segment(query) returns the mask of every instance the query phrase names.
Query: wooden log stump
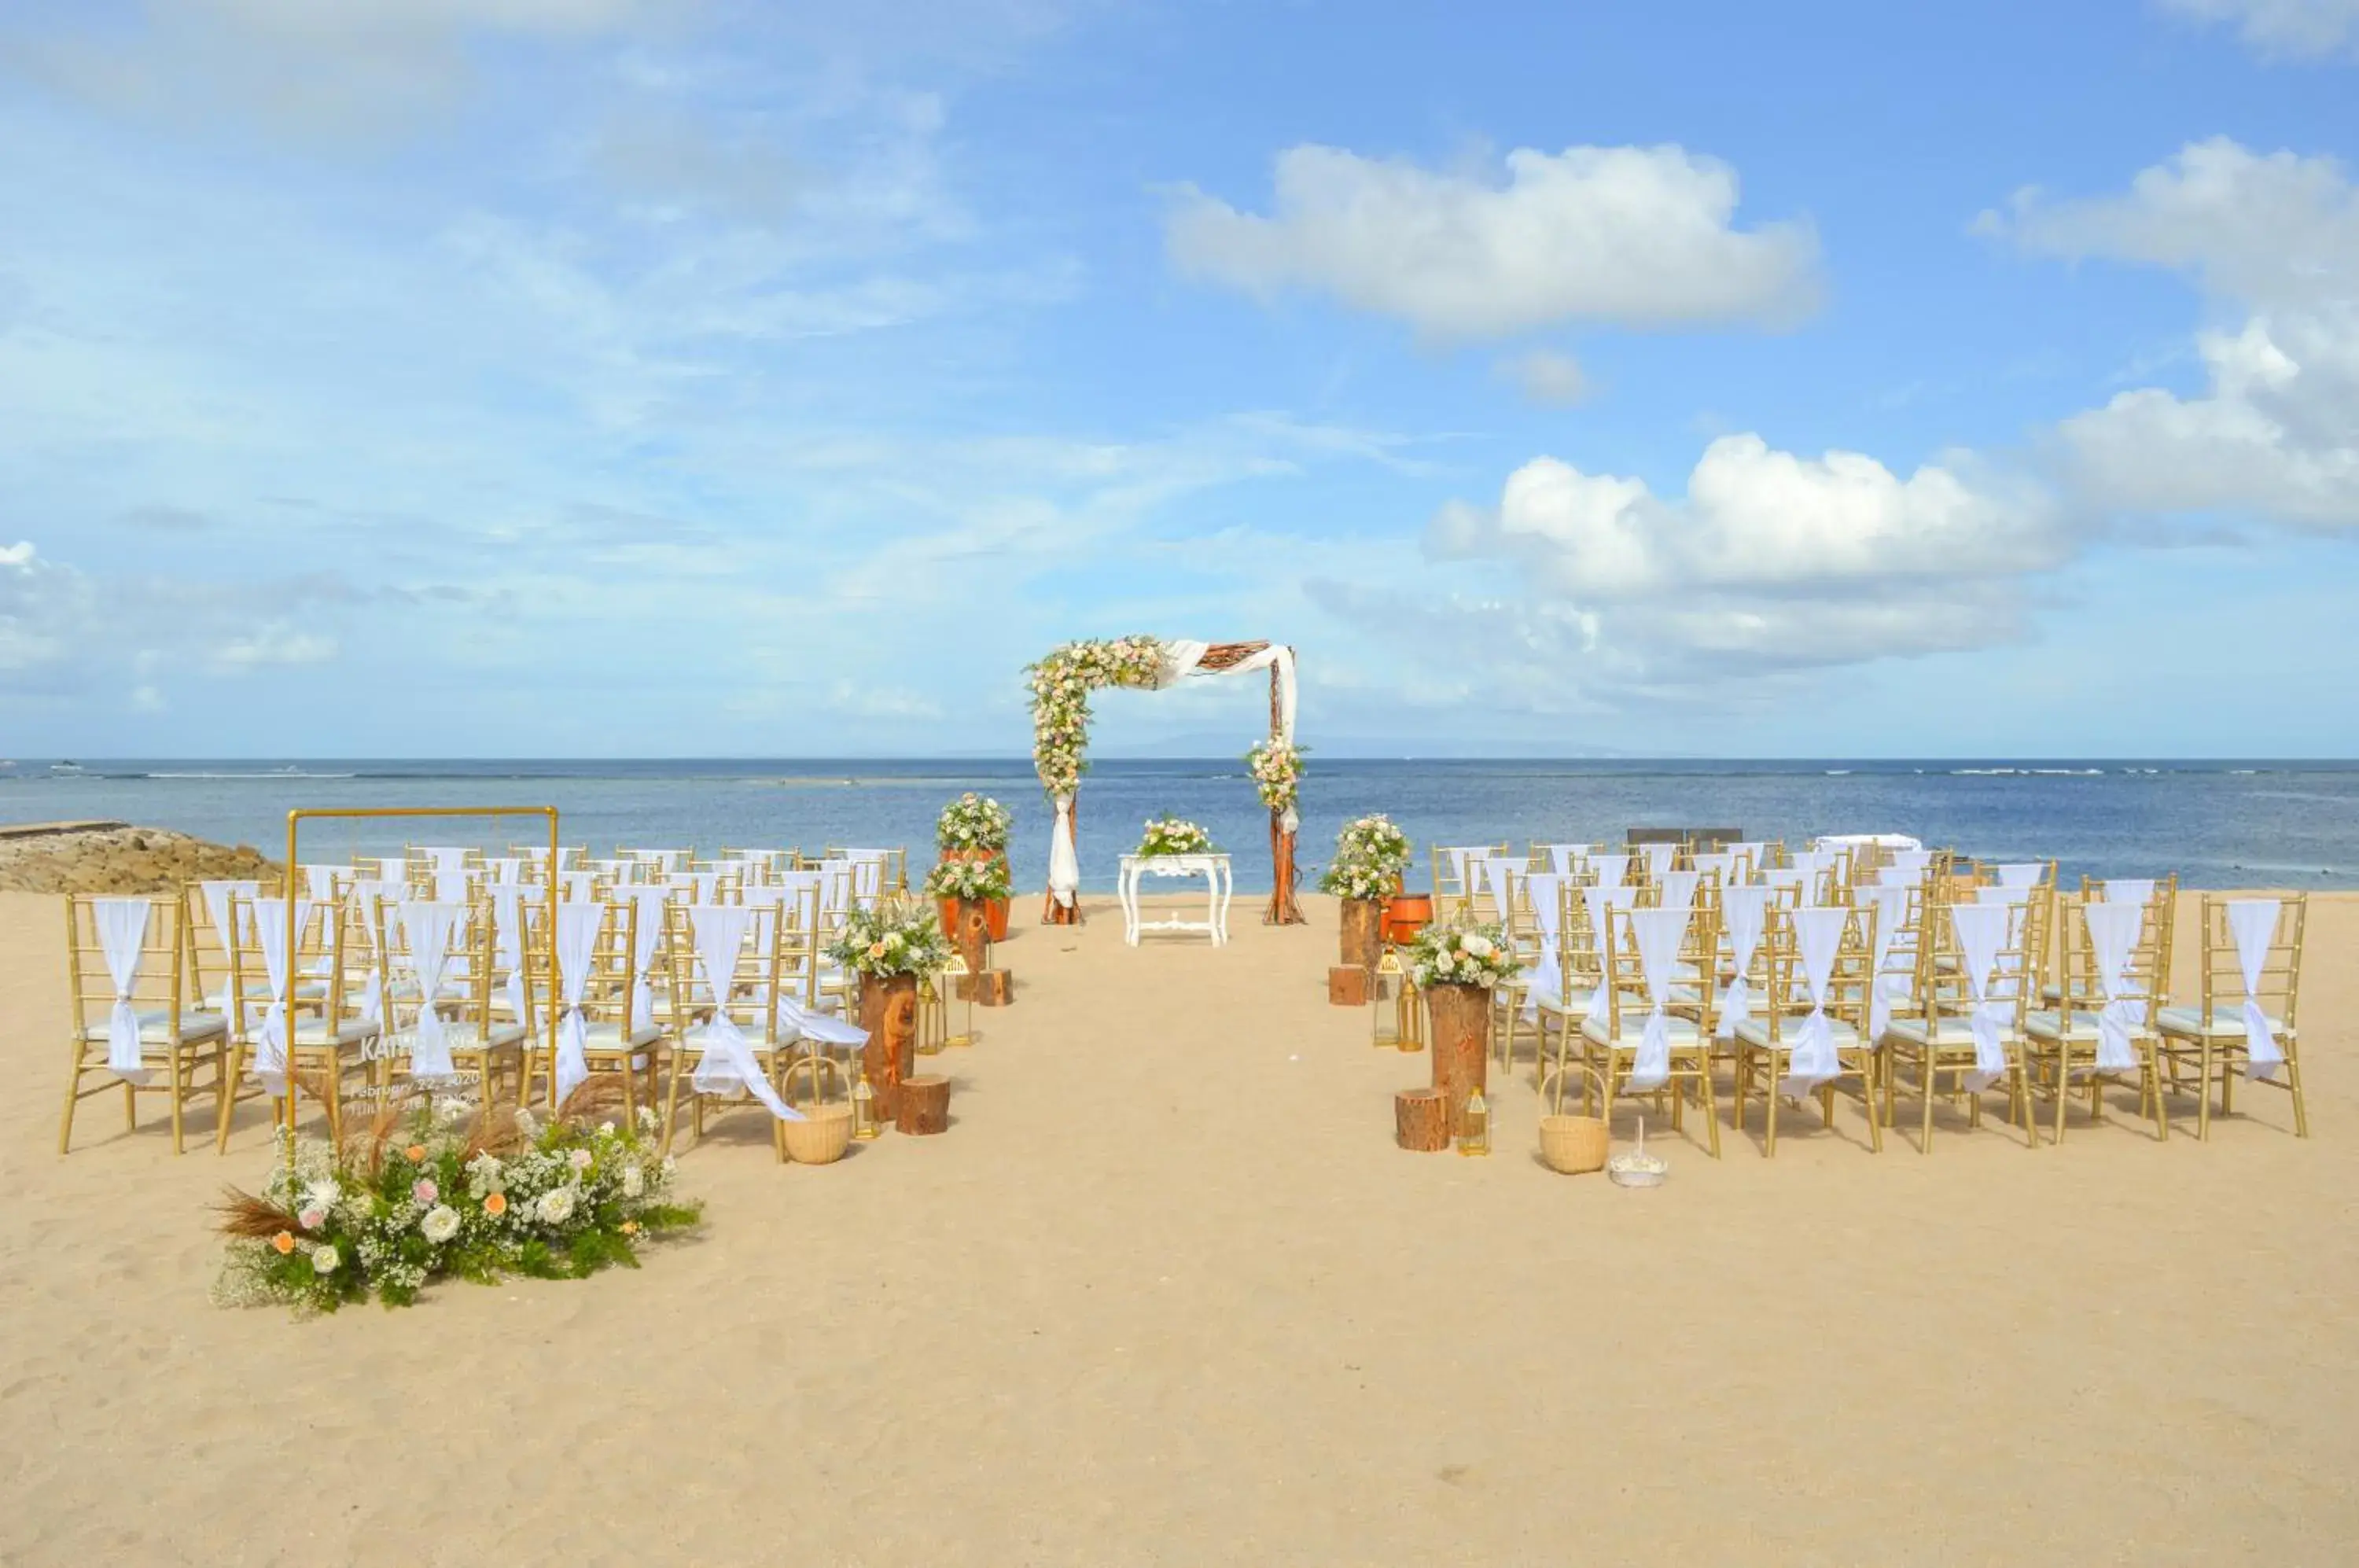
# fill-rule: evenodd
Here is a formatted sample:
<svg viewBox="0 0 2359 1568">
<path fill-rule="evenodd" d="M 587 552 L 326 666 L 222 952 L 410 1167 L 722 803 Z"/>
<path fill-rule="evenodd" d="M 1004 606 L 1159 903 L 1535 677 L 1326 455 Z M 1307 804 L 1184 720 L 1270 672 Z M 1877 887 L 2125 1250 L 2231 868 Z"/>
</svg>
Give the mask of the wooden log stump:
<svg viewBox="0 0 2359 1568">
<path fill-rule="evenodd" d="M 1431 1085 L 1443 1095 L 1449 1109 L 1449 1131 L 1453 1138 L 1460 1129 L 1457 1124 L 1466 1102 L 1475 1092 L 1487 1092 L 1487 1067 L 1493 996 L 1489 988 L 1453 984 L 1436 984 L 1427 989 L 1432 1067 Z"/>
<path fill-rule="evenodd" d="M 970 973 L 980 974 L 989 968 L 989 907 L 986 901 L 954 899 L 947 901 L 951 911 L 951 919 L 943 929 L 952 946 L 965 961 Z"/>
<path fill-rule="evenodd" d="M 1380 900 L 1348 898 L 1342 901 L 1338 964 L 1373 970 L 1381 956 L 1384 906 Z"/>
<path fill-rule="evenodd" d="M 949 1122 L 950 1080 L 940 1074 L 923 1074 L 906 1077 L 898 1085 L 898 1105 L 896 1115 L 896 1127 L 901 1134 L 928 1137 L 946 1130 Z"/>
<path fill-rule="evenodd" d="M 1355 1007 L 1366 1005 L 1369 997 L 1371 975 L 1367 968 L 1353 964 L 1331 967 L 1329 975 L 1330 1005 Z"/>
<path fill-rule="evenodd" d="M 1441 1091 L 1431 1088 L 1401 1090 L 1396 1093 L 1396 1135 L 1397 1146 L 1405 1150 L 1426 1152 L 1440 1151 L 1451 1147 L 1451 1134 L 1448 1104 Z"/>
<path fill-rule="evenodd" d="M 1013 998 L 1012 973 L 1005 969 L 988 969 L 979 973 L 954 977 L 954 995 L 957 999 L 971 1001 L 979 1006 L 995 1007 L 1011 1005 Z"/>
<path fill-rule="evenodd" d="M 862 1050 L 862 1068 L 873 1092 L 875 1115 L 880 1122 L 897 1118 L 900 1087 L 914 1071 L 918 982 L 913 975 L 886 977 L 863 976 L 860 987 L 860 1025 L 870 1036 Z"/>
</svg>

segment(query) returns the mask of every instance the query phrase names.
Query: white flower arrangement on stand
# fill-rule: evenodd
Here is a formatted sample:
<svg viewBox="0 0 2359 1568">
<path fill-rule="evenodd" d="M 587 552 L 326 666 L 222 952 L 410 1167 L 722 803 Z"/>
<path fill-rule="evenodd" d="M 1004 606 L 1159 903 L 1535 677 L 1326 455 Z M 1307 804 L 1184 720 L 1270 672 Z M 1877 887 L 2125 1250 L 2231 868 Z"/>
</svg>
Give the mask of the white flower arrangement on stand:
<svg viewBox="0 0 2359 1568">
<path fill-rule="evenodd" d="M 1218 853 L 1209 833 L 1198 824 L 1174 816 L 1147 820 L 1136 855 L 1144 859 Z"/>
<path fill-rule="evenodd" d="M 1321 890 L 1347 899 L 1387 899 L 1397 892 L 1414 853 L 1407 833 L 1380 813 L 1348 822 L 1339 834 L 1335 856 L 1321 878 Z"/>
<path fill-rule="evenodd" d="M 1486 923 L 1456 923 L 1428 927 L 1420 931 L 1409 950 L 1413 982 L 1421 990 L 1436 985 L 1462 985 L 1489 990 L 1508 983 L 1521 971 L 1518 959 L 1502 926 Z"/>
</svg>

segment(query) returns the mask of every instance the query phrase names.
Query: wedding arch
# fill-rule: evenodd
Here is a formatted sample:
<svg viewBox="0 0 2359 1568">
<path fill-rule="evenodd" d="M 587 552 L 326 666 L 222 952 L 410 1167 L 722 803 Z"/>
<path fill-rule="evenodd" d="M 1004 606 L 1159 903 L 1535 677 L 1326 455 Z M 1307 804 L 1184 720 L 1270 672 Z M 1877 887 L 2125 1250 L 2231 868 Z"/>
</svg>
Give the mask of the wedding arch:
<svg viewBox="0 0 2359 1568">
<path fill-rule="evenodd" d="M 1274 887 L 1263 923 L 1303 923 L 1295 893 L 1295 846 L 1300 757 L 1294 742 L 1298 684 L 1292 648 L 1262 642 L 1216 643 L 1139 637 L 1068 643 L 1028 668 L 1034 724 L 1036 770 L 1055 809 L 1044 921 L 1052 924 L 1078 924 L 1079 861 L 1075 836 L 1077 793 L 1086 757 L 1090 695 L 1101 687 L 1158 690 L 1192 677 L 1270 671 L 1270 733 L 1248 756 L 1256 787 L 1269 811 Z"/>
</svg>

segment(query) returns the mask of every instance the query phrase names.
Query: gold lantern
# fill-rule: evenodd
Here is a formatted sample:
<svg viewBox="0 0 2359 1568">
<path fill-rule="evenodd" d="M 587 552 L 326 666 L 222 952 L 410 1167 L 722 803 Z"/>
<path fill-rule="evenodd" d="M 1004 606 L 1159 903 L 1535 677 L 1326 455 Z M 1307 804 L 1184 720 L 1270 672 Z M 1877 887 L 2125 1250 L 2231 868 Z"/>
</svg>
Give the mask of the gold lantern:
<svg viewBox="0 0 2359 1568">
<path fill-rule="evenodd" d="M 1370 995 L 1372 1023 L 1372 1045 L 1378 1049 L 1403 1049 L 1402 1038 L 1407 1012 L 1402 1000 L 1408 992 L 1408 976 L 1398 951 L 1387 944 L 1370 976 Z"/>
<path fill-rule="evenodd" d="M 962 985 L 961 981 L 973 974 L 962 953 L 952 951 L 941 973 L 943 1045 L 950 1047 L 968 1047 L 973 1043 L 973 991 L 971 985 Z M 961 1006 L 961 1028 L 954 1033 L 949 1029 L 949 1007 L 954 996 Z"/>
<path fill-rule="evenodd" d="M 1457 1152 L 1463 1156 L 1487 1156 L 1491 1151 L 1489 1112 L 1486 1099 L 1478 1087 L 1470 1095 L 1462 1112 L 1456 1143 Z"/>
<path fill-rule="evenodd" d="M 852 1096 L 853 1118 L 853 1136 L 855 1139 L 871 1140 L 877 1138 L 881 1132 L 875 1114 L 874 1091 L 864 1072 L 854 1086 Z"/>
</svg>

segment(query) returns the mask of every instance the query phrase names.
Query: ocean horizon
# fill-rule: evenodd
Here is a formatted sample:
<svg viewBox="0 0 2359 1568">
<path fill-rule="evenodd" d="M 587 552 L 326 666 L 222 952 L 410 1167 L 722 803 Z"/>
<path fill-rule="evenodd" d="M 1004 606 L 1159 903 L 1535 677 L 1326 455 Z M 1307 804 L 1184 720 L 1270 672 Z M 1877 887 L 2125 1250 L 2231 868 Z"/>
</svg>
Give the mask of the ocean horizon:
<svg viewBox="0 0 2359 1568">
<path fill-rule="evenodd" d="M 1313 755 L 1302 788 L 1300 855 L 1310 886 L 1342 822 L 1369 811 L 1390 814 L 1420 846 L 1486 842 L 1614 841 L 1635 827 L 1720 827 L 1789 843 L 1831 832 L 1895 832 L 1984 858 L 2056 858 L 2062 877 L 2177 875 L 2187 887 L 2359 887 L 2359 760 L 2282 758 L 1386 758 Z M 565 842 L 594 846 L 688 844 L 701 848 L 908 845 L 916 862 L 929 855 L 933 817 L 946 800 L 969 789 L 994 795 L 1015 811 L 1012 859 L 1020 888 L 1045 884 L 1049 812 L 1027 757 L 747 758 L 33 758 L 0 767 L 0 820 L 115 819 L 283 853 L 288 810 L 555 805 Z M 1238 758 L 1120 756 L 1097 758 L 1082 785 L 1077 814 L 1084 889 L 1106 892 L 1146 818 L 1172 812 L 1201 822 L 1234 857 L 1240 891 L 1267 890 L 1267 822 Z M 418 822 L 328 822 L 307 825 L 299 848 L 305 861 L 338 861 L 423 842 L 510 844 L 534 836 L 495 822 L 457 820 L 434 830 Z"/>
</svg>

